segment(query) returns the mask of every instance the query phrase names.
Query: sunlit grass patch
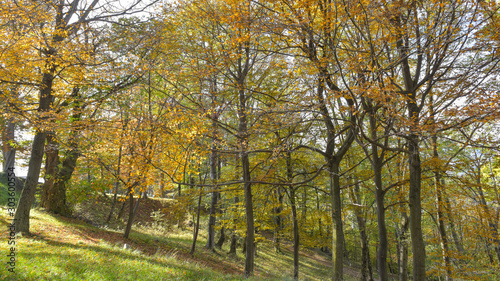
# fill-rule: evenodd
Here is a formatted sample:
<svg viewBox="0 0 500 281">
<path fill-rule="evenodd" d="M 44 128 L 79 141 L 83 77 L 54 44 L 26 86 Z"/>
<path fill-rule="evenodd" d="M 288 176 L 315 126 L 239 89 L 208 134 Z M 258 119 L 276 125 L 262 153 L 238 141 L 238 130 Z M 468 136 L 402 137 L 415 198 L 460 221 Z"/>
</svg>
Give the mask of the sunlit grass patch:
<svg viewBox="0 0 500 281">
<path fill-rule="evenodd" d="M 84 245 L 78 246 L 71 244 L 21 238 L 18 242 L 20 244 L 16 269 L 18 273 L 14 276 L 19 280 L 177 280 L 190 280 L 190 276 L 214 276 L 213 272 L 197 266 L 180 262 L 174 258 L 154 257 L 148 257 L 136 252 L 121 249 L 107 245 L 91 246 Z"/>
<path fill-rule="evenodd" d="M 192 242 L 192 227 L 180 228 L 175 227 L 165 232 L 142 225 L 134 225 L 129 239 L 123 239 L 121 230 L 104 229 L 89 225 L 77 219 L 70 219 L 52 215 L 36 209 L 31 211 L 31 229 L 33 236 L 17 238 L 17 255 L 16 274 L 12 275 L 5 271 L 0 272 L 0 280 L 281 280 L 292 280 L 293 268 L 292 248 L 289 241 L 283 240 L 282 253 L 276 253 L 273 243 L 267 240 L 258 241 L 255 262 L 255 278 L 243 279 L 245 255 L 239 246 L 236 256 L 228 255 L 230 236 L 222 248 L 212 251 L 205 248 L 206 241 L 207 216 L 202 217 L 195 255 L 188 255 Z M 330 263 L 323 254 L 311 254 L 309 250 L 301 248 L 300 265 L 300 280 L 327 280 L 331 278 L 331 268 Z M 0 257 L 8 251 L 5 233 L 0 232 Z M 3 212 L 0 216 L 0 222 L 6 226 L 8 219 Z M 346 280 L 358 280 L 346 274 Z M 131 249 L 123 249 L 126 242 Z M 240 246 L 244 240 L 240 238 Z"/>
<path fill-rule="evenodd" d="M 60 228 L 71 227 L 71 223 L 61 221 L 49 215 L 32 210 L 33 214 L 32 227 L 34 233 L 38 233 L 31 237 L 17 237 L 16 242 L 16 261 L 15 274 L 11 274 L 2 268 L 0 280 L 239 280 L 241 277 L 224 275 L 197 264 L 176 259 L 176 255 L 167 255 L 159 254 L 148 256 L 136 250 L 127 250 L 107 242 L 102 241 L 89 243 L 89 240 L 81 239 L 66 239 L 62 242 L 52 239 L 51 235 L 43 236 L 47 233 L 41 231 L 40 227 L 48 226 L 53 230 Z M 7 253 L 8 247 L 6 240 L 3 236 L 0 242 L 0 253 Z M 77 237 L 77 233 L 72 235 Z"/>
</svg>

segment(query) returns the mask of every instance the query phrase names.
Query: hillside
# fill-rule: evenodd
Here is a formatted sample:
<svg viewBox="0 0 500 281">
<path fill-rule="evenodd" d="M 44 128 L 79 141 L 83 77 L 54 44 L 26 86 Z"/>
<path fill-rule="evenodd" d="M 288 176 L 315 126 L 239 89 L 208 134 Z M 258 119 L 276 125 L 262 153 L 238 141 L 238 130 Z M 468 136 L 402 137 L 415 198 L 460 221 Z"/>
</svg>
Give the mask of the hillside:
<svg viewBox="0 0 500 281">
<path fill-rule="evenodd" d="M 137 222 L 134 226 L 130 239 L 123 239 L 119 221 L 112 227 L 95 227 L 103 223 L 95 216 L 108 207 L 111 201 L 101 196 L 98 200 L 92 199 L 80 204 L 75 213 L 79 218 L 65 218 L 51 215 L 41 210 L 33 210 L 31 223 L 32 237 L 16 237 L 16 259 L 15 276 L 3 270 L 0 280 L 242 280 L 244 257 L 239 248 L 237 256 L 228 256 L 228 243 L 220 250 L 213 252 L 205 249 L 206 238 L 203 225 L 194 256 L 189 255 L 192 236 L 190 226 L 183 229 L 175 227 L 167 231 L 154 227 L 148 214 L 158 208 L 168 207 L 169 200 L 147 199 L 141 203 Z M 291 280 L 292 270 L 291 246 L 286 243 L 282 254 L 275 253 L 271 241 L 258 242 L 255 277 L 249 280 Z M 301 253 L 301 280 L 324 280 L 329 279 L 330 266 L 326 256 L 313 250 L 303 249 Z M 0 253 L 8 253 L 7 232 L 3 230 L 0 234 Z M 0 228 L 6 229 L 9 222 L 3 207 L 0 217 Z M 347 276 L 356 281 L 357 271 L 346 267 Z M 124 249 L 124 244 L 128 245 L 130 249 Z"/>
</svg>

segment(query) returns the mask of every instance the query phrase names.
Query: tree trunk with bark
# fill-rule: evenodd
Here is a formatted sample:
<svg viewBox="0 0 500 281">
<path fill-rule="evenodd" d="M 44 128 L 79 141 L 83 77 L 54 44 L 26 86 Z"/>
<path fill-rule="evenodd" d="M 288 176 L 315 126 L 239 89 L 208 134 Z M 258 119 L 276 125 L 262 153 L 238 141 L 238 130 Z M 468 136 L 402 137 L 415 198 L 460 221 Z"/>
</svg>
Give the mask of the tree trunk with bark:
<svg viewBox="0 0 500 281">
<path fill-rule="evenodd" d="M 15 215 L 16 228 L 15 232 L 29 234 L 29 220 L 31 207 L 34 201 L 40 173 L 43 158 L 45 142 L 47 134 L 43 128 L 39 128 L 36 133 L 32 145 L 32 150 L 30 158 L 27 179 L 20 197 Z M 51 64 L 49 59 L 47 59 L 47 64 L 49 65 L 49 69 L 43 76 L 40 88 L 39 106 L 37 110 L 40 115 L 46 114 L 50 109 L 53 102 L 52 87 L 56 68 Z M 49 58 L 55 55 L 55 50 L 52 49 L 46 52 L 48 57 Z M 42 123 L 46 120 L 47 116 L 39 118 Z"/>
<path fill-rule="evenodd" d="M 297 214 L 296 201 L 295 196 L 296 198 L 295 189 L 292 187 L 290 187 L 290 198 L 292 215 L 293 227 L 293 262 L 293 276 L 294 280 L 299 280 L 299 245 L 300 241 L 299 234 L 299 230 Z"/>
<path fill-rule="evenodd" d="M 73 107 L 70 121 L 71 127 L 68 142 L 68 147 L 63 154 L 64 158 L 61 162 L 59 155 L 60 146 L 53 132 L 47 135 L 47 142 L 45 151 L 46 157 L 45 178 L 45 182 L 42 188 L 41 204 L 47 211 L 64 216 L 70 216 L 70 210 L 66 203 L 66 187 L 75 169 L 79 155 L 79 136 L 81 129 L 81 125 L 77 123 L 81 120 L 81 108 L 80 87 L 74 87 L 71 96 L 74 100 L 72 103 Z"/>
<path fill-rule="evenodd" d="M 237 221 L 236 217 L 234 218 L 233 219 L 233 228 L 231 236 L 231 240 L 230 249 L 228 254 L 232 255 L 236 255 L 236 251 L 238 242 L 238 237 L 236 233 L 236 227 Z M 239 197 L 237 196 L 234 197 L 234 203 L 236 207 L 239 203 Z M 236 158 L 237 162 L 239 159 L 237 156 Z"/>
<path fill-rule="evenodd" d="M 50 111 L 54 101 L 53 88 L 53 84 L 59 65 L 56 63 L 59 62 L 57 49 L 64 40 L 73 35 L 78 31 L 84 22 L 88 22 L 90 13 L 97 7 L 93 4 L 87 6 L 83 5 L 81 10 L 75 9 L 66 9 L 64 2 L 58 2 L 51 6 L 51 12 L 54 16 L 53 21 L 55 23 L 52 32 L 51 38 L 45 41 L 50 45 L 40 49 L 45 65 L 39 86 L 39 97 L 37 115 L 35 122 L 36 133 L 32 145 L 32 150 L 29 163 L 29 167 L 25 186 L 21 194 L 15 216 L 16 224 L 16 232 L 20 232 L 29 234 L 29 217 L 32 204 L 34 200 L 42 163 L 47 129 L 43 127 L 50 118 Z M 97 21 L 96 17 L 90 21 Z M 75 21 L 70 23 L 70 19 Z"/>
<path fill-rule="evenodd" d="M 354 210 L 359 231 L 360 232 L 360 236 L 362 251 L 361 279 L 362 281 L 368 280 L 373 281 L 373 273 L 371 263 L 370 254 L 368 246 L 368 238 L 366 230 L 366 224 L 364 215 L 362 211 L 356 206 Z M 359 183 L 356 182 L 353 189 L 349 190 L 349 194 L 353 203 L 359 206 L 361 206 L 362 203 L 359 192 Z"/>
<path fill-rule="evenodd" d="M 190 255 L 194 255 L 195 250 L 196 248 L 196 244 L 199 231 L 200 216 L 201 208 L 201 204 L 203 193 L 202 188 L 203 190 L 202 184 L 201 186 L 200 184 L 199 191 L 198 202 L 197 207 L 196 222 L 193 227 L 193 240 L 190 252 Z M 201 184 L 201 180 L 200 183 Z"/>
<path fill-rule="evenodd" d="M 369 117 L 371 145 L 371 153 L 365 150 L 366 155 L 371 158 L 371 164 L 374 175 L 377 220 L 379 244 L 377 254 L 377 263 L 380 279 L 382 281 L 388 281 L 388 276 L 387 262 L 388 244 L 385 211 L 385 191 L 383 185 L 382 175 L 386 150 L 382 147 L 379 154 L 379 144 L 375 143 L 379 138 L 377 131 L 377 116 L 376 118 L 377 105 L 374 105 L 371 100 L 367 99 L 365 102 L 366 109 L 368 113 Z M 388 145 L 388 128 L 386 128 L 386 136 L 384 136 L 384 146 Z"/>
<path fill-rule="evenodd" d="M 281 231 L 283 226 L 282 225 L 282 215 L 281 215 L 283 203 L 283 195 L 280 187 L 276 187 L 275 191 L 275 195 L 277 200 L 278 206 L 274 208 L 275 217 L 274 218 L 275 222 L 274 237 L 274 241 L 275 251 L 279 253 L 281 252 Z"/>
<path fill-rule="evenodd" d="M 343 280 L 343 269 L 344 247 L 344 237 L 342 219 L 341 211 L 342 213 L 341 194 L 339 168 L 338 164 L 332 161 L 329 163 L 330 183 L 330 188 L 332 211 L 332 222 L 333 226 L 332 239 L 332 256 L 334 272 L 333 281 L 339 281 Z"/>
<path fill-rule="evenodd" d="M 70 210 L 68 206 L 66 201 L 67 197 L 66 196 L 67 186 L 71 178 L 76 167 L 77 161 L 79 157 L 79 153 L 77 149 L 73 149 L 65 153 L 65 157 L 60 168 L 57 169 L 56 180 L 53 189 L 54 191 L 49 198 L 50 205 L 46 207 L 50 211 L 63 216 L 67 216 L 71 215 Z"/>
<path fill-rule="evenodd" d="M 408 281 L 408 243 L 407 239 L 408 239 L 407 235 L 408 229 L 408 218 L 405 212 L 402 212 L 401 214 L 403 221 L 400 229 L 396 231 L 397 238 L 398 264 L 398 273 L 399 281 Z"/>
<path fill-rule="evenodd" d="M 292 184 L 293 176 L 293 170 L 291 154 L 290 150 L 287 150 L 286 155 L 286 162 L 287 180 L 290 199 L 291 209 L 292 213 L 293 233 L 293 265 L 294 263 L 293 276 L 294 280 L 299 280 L 299 249 L 300 243 L 299 230 L 297 209 L 296 198 L 296 187 Z"/>
<path fill-rule="evenodd" d="M 255 230 L 253 212 L 253 202 L 251 185 L 250 180 L 250 167 L 248 153 L 245 151 L 241 157 L 242 161 L 242 166 L 244 182 L 245 206 L 246 219 L 247 223 L 246 239 L 245 268 L 245 276 L 249 277 L 253 275 L 254 265 L 254 250 Z"/>
<path fill-rule="evenodd" d="M 215 243 L 215 247 L 219 249 L 221 249 L 223 245 L 226 240 L 225 228 L 223 227 L 221 227 L 220 231 L 219 240 Z"/>
<path fill-rule="evenodd" d="M 409 115 L 409 119 L 413 122 L 408 140 L 408 144 L 409 172 L 410 176 L 409 187 L 409 207 L 410 211 L 409 226 L 412 244 L 413 262 L 413 280 L 425 280 L 426 276 L 425 259 L 426 261 L 425 244 L 423 239 L 422 224 L 421 188 L 421 164 L 419 146 L 420 141 L 417 130 L 418 126 L 415 120 L 419 120 L 419 109 L 416 103 L 416 100 L 412 100 L 407 103 Z"/>
<path fill-rule="evenodd" d="M 218 174 L 218 158 L 217 147 L 215 143 L 217 137 L 216 126 L 216 120 L 213 121 L 214 133 L 212 142 L 212 149 L 210 161 L 210 171 L 212 183 L 214 186 L 214 190 L 212 191 L 211 198 L 210 210 L 208 228 L 208 232 L 207 243 L 205 247 L 208 249 L 213 250 L 215 241 L 215 228 L 217 212 L 217 206 L 218 202 L 219 194 L 217 186 Z"/>
<path fill-rule="evenodd" d="M 235 231 L 233 231 L 231 235 L 231 238 L 230 249 L 228 253 L 230 255 L 236 255 L 237 246 L 238 242 L 238 238 Z"/>
<path fill-rule="evenodd" d="M 2 139 L 3 147 L 2 145 L 3 165 L 3 172 L 6 173 L 13 170 L 15 166 L 15 157 L 16 153 L 15 142 L 15 123 L 12 117 L 8 119 L 6 121 L 5 127 L 2 131 Z"/>
<path fill-rule="evenodd" d="M 388 242 L 387 237 L 387 230 L 385 218 L 385 205 L 384 201 L 385 193 L 382 187 L 382 174 L 381 168 L 377 168 L 375 171 L 374 169 L 375 175 L 374 179 L 376 184 L 376 189 L 377 217 L 379 237 L 379 247 L 377 253 L 377 259 L 378 269 L 381 281 L 385 281 L 388 280 L 387 263 Z M 380 167 L 381 163 L 378 163 L 375 165 Z"/>
<path fill-rule="evenodd" d="M 253 275 L 254 267 L 254 249 L 255 231 L 253 209 L 253 203 L 252 188 L 250 170 L 250 166 L 248 148 L 248 114 L 247 101 L 248 97 L 245 88 L 245 82 L 248 71 L 247 66 L 243 69 L 239 69 L 237 82 L 238 88 L 238 145 L 240 157 L 243 180 L 245 201 L 246 227 L 246 232 L 245 265 L 244 274 L 247 278 Z"/>
<path fill-rule="evenodd" d="M 133 222 L 138 209 L 141 198 L 144 192 L 140 193 L 134 206 L 134 200 L 133 193 L 129 193 L 129 214 L 126 227 L 124 233 L 123 237 L 127 239 L 129 238 Z"/>
<path fill-rule="evenodd" d="M 59 144 L 53 132 L 48 133 L 46 138 L 45 153 L 45 167 L 44 184 L 42 185 L 41 200 L 41 206 L 45 208 L 49 208 L 52 202 L 48 202 L 50 197 L 54 191 L 54 184 L 56 176 L 56 169 L 59 164 Z"/>
</svg>

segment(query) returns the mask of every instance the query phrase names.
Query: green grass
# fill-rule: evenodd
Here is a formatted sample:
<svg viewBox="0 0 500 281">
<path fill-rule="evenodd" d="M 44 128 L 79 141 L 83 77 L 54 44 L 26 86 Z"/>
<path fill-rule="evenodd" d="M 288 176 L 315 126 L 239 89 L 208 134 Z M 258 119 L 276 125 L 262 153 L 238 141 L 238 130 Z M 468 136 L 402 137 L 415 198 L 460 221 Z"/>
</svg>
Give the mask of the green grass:
<svg viewBox="0 0 500 281">
<path fill-rule="evenodd" d="M 0 280 L 277 280 L 292 280 L 292 248 L 287 242 L 283 246 L 283 253 L 276 253 L 271 242 L 267 240 L 258 243 L 255 261 L 255 277 L 248 279 L 242 277 L 245 256 L 239 248 L 236 256 L 228 256 L 229 242 L 225 243 L 223 249 L 214 251 L 205 250 L 206 236 L 206 218 L 203 218 L 195 254 L 192 258 L 188 253 L 192 242 L 192 228 L 182 229 L 177 228 L 164 232 L 144 226 L 134 226 L 129 240 L 121 238 L 122 232 L 118 230 L 102 229 L 88 225 L 78 220 L 62 218 L 34 209 L 31 213 L 31 237 L 17 237 L 16 242 L 16 274 L 7 272 L 5 265 L 9 251 L 6 231 L 0 231 L 0 260 L 2 266 L 0 270 Z M 303 249 L 300 261 L 300 280 L 329 280 L 331 275 L 330 263 L 324 256 L 311 250 Z M 5 229 L 10 220 L 4 209 L 0 209 L 0 229 Z M 357 280 L 355 271 L 348 268 L 345 280 Z M 123 249 L 123 243 L 131 244 L 131 249 Z"/>
<path fill-rule="evenodd" d="M 17 274 L 4 280 L 11 278 L 19 280 L 232 280 L 231 277 L 223 276 L 208 269 L 167 256 L 157 256 L 147 257 L 138 252 L 129 251 L 113 246 L 104 243 L 96 246 L 78 245 L 39 240 L 20 239 L 18 243 L 20 244 Z"/>
<path fill-rule="evenodd" d="M 284 242 L 281 253 L 277 253 L 272 242 L 268 240 L 257 242 L 257 252 L 255 258 L 255 274 L 263 280 L 293 280 L 293 249 L 290 243 Z M 301 255 L 299 261 L 299 272 L 300 280 L 330 280 L 332 272 L 329 260 L 321 253 L 311 250 L 305 249 L 301 249 Z M 214 252 L 205 249 L 206 239 L 207 219 L 201 221 L 200 232 L 198 238 L 195 256 L 208 261 L 223 263 L 230 263 L 238 265 L 243 272 L 245 256 L 241 251 L 239 247 L 236 256 L 228 256 L 229 248 L 229 240 L 225 243 L 222 249 L 218 249 Z M 173 248 L 184 250 L 187 252 L 190 248 L 192 243 L 192 235 L 191 231 L 183 231 L 179 229 L 172 229 L 174 230 L 157 238 L 157 239 Z M 136 229 L 134 237 L 145 237 L 139 239 L 147 239 L 151 234 L 151 230 L 147 228 Z M 345 274 L 345 281 L 359 280 L 357 272 L 353 274 L 349 274 L 354 270 L 347 268 L 351 272 Z"/>
<path fill-rule="evenodd" d="M 16 262 L 15 275 L 9 272 L 2 266 L 0 274 L 0 280 L 243 280 L 238 276 L 224 275 L 209 268 L 181 259 L 177 259 L 175 255 L 160 252 L 153 255 L 146 255 L 137 250 L 125 250 L 121 246 L 101 240 L 95 243 L 89 243 L 84 236 L 78 236 L 78 231 L 83 226 L 77 223 L 70 223 L 62 221 L 47 214 L 33 210 L 32 226 L 34 237 L 17 237 L 16 242 Z M 52 236 L 38 235 L 40 227 L 48 226 L 53 232 L 63 229 L 70 229 L 70 235 L 76 233 L 75 238 L 71 242 L 65 241 L 59 241 Z M 5 234 L 3 230 L 0 242 L 0 255 L 4 260 L 9 251 Z M 3 211 L 0 218 L 1 228 L 5 229 L 7 222 Z M 2 260 L 2 265 L 6 264 Z"/>
<path fill-rule="evenodd" d="M 10 196 L 9 197 L 8 190 L 8 181 L 7 174 L 2 172 L 0 172 L 0 206 L 7 206 L 8 200 Z M 15 201 L 17 206 L 17 203 L 20 195 L 21 194 L 16 192 Z"/>
<path fill-rule="evenodd" d="M 3 206 L 7 204 L 8 200 L 8 184 L 6 174 L 2 172 L 0 172 L 0 205 Z"/>
</svg>

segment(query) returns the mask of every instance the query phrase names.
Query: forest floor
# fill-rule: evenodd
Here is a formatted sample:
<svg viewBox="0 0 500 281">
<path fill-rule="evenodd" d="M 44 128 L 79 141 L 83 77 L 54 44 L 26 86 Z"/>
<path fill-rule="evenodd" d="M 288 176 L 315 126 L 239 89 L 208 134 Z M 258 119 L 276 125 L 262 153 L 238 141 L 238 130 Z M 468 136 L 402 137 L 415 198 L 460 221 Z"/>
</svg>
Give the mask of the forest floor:
<svg viewBox="0 0 500 281">
<path fill-rule="evenodd" d="M 235 256 L 228 255 L 229 247 L 228 242 L 220 249 L 212 251 L 206 249 L 206 225 L 207 215 L 203 216 L 195 254 L 191 256 L 189 252 L 192 241 L 192 227 L 165 227 L 150 217 L 152 212 L 171 206 L 173 200 L 163 199 L 146 199 L 141 202 L 132 232 L 129 239 L 123 239 L 123 219 L 114 219 L 112 223 L 105 226 L 105 218 L 109 210 L 111 199 L 102 195 L 97 198 L 90 198 L 75 207 L 73 218 L 66 218 L 49 214 L 42 210 L 34 209 L 31 213 L 31 237 L 18 236 L 15 240 L 16 261 L 14 274 L 7 271 L 6 264 L 11 245 L 7 243 L 8 237 L 7 226 L 11 223 L 4 206 L 0 211 L 0 257 L 4 260 L 0 269 L 0 280 L 292 280 L 293 265 L 291 242 L 283 241 L 282 254 L 275 251 L 272 241 L 265 239 L 257 244 L 257 254 L 255 260 L 255 278 L 243 279 L 244 256 L 240 248 Z M 300 258 L 300 280 L 329 280 L 331 275 L 330 259 L 322 252 L 312 249 L 302 248 Z M 359 280 L 359 270 L 345 266 L 346 280 Z M 122 217 L 126 218 L 128 211 L 127 206 Z"/>
</svg>

